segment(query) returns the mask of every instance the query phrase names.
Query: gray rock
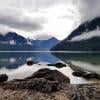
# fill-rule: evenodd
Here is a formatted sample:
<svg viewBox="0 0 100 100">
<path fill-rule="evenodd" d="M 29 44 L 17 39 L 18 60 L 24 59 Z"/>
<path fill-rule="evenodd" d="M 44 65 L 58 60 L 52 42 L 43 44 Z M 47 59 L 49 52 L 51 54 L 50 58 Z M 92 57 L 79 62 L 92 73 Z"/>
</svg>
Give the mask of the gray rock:
<svg viewBox="0 0 100 100">
<path fill-rule="evenodd" d="M 13 90 L 22 89 L 34 90 L 35 91 L 45 92 L 50 93 L 48 92 L 53 92 L 57 91 L 61 89 L 58 81 L 50 81 L 43 78 L 37 78 L 33 79 L 27 80 L 22 80 L 18 81 L 16 80 L 2 84 L 0 85 L 5 89 L 9 89 Z"/>
<path fill-rule="evenodd" d="M 30 76 L 25 79 L 29 79 L 40 78 L 44 78 L 51 81 L 56 81 L 63 82 L 70 83 L 70 81 L 69 77 L 66 76 L 60 72 L 56 70 L 51 70 L 47 68 L 43 68 L 45 69 L 41 69 L 34 73 Z"/>
<path fill-rule="evenodd" d="M 100 83 L 96 84 L 98 83 L 90 84 L 78 84 L 80 85 L 74 84 L 76 85 L 72 84 L 67 84 L 64 82 L 65 83 L 60 83 L 57 81 L 51 81 L 41 78 L 36 78 L 38 79 L 33 79 L 21 81 L 13 81 L 2 83 L 0 83 L 0 100 L 100 100 Z"/>
<path fill-rule="evenodd" d="M 99 75 L 95 73 L 86 73 L 88 74 L 84 74 L 82 77 L 86 79 L 100 79 L 100 75 Z"/>
<path fill-rule="evenodd" d="M 98 73 L 88 72 L 80 71 L 76 71 L 71 74 L 78 77 L 82 77 L 86 79 L 100 79 L 100 75 L 96 74 Z"/>
<path fill-rule="evenodd" d="M 66 67 L 66 64 L 59 62 L 55 64 L 46 64 L 49 66 L 54 66 L 58 68 Z"/>
<path fill-rule="evenodd" d="M 75 71 L 71 74 L 78 77 L 81 77 L 85 74 L 87 73 L 83 71 Z"/>
<path fill-rule="evenodd" d="M 8 76 L 5 74 L 0 74 L 0 83 L 3 82 L 7 81 L 8 80 Z"/>
<path fill-rule="evenodd" d="M 32 65 L 37 63 L 39 62 L 35 62 L 31 60 L 29 60 L 28 62 L 27 60 L 27 65 L 29 66 L 33 66 Z"/>
</svg>

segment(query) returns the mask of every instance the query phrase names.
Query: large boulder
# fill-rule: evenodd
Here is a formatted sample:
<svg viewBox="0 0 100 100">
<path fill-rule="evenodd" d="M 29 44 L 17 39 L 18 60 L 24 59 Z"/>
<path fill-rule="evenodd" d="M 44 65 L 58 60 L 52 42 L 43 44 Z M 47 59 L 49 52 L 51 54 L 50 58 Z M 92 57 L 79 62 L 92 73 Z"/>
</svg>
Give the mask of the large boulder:
<svg viewBox="0 0 100 100">
<path fill-rule="evenodd" d="M 8 80 L 8 76 L 5 74 L 0 74 L 0 83 L 3 82 L 7 81 Z"/>
<path fill-rule="evenodd" d="M 63 82 L 70 83 L 70 79 L 66 76 L 60 72 L 56 70 L 51 70 L 47 68 L 43 68 L 45 69 L 41 69 L 34 73 L 30 76 L 25 79 L 41 78 L 44 78 L 51 81 L 56 81 Z"/>
</svg>

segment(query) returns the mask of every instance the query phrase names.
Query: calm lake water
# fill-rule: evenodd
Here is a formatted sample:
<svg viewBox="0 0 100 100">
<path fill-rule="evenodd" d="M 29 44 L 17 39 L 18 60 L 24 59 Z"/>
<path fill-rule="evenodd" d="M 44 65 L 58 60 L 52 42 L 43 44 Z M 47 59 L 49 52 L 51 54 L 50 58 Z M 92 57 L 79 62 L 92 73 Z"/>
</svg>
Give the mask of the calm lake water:
<svg viewBox="0 0 100 100">
<path fill-rule="evenodd" d="M 73 84 L 83 83 L 92 82 L 100 82 L 99 80 L 90 80 L 88 81 L 82 78 L 76 77 L 73 76 L 72 73 L 74 71 L 80 70 L 85 71 L 94 72 L 98 74 L 100 74 L 100 54 L 98 53 L 67 53 L 62 52 L 58 53 L 42 52 L 1 52 L 0 55 L 0 74 L 5 74 L 5 73 L 9 76 L 9 80 L 16 79 L 21 79 L 31 75 L 33 73 L 42 68 L 48 68 L 53 70 L 54 69 L 58 70 L 67 76 L 70 77 L 72 85 Z M 45 64 L 51 63 L 55 63 L 60 61 L 66 63 L 67 67 L 61 68 L 60 69 L 53 66 L 48 66 Z M 36 64 L 32 66 L 27 66 L 26 64 L 27 60 L 31 60 L 30 59 L 34 61 L 38 61 L 42 65 Z"/>
</svg>

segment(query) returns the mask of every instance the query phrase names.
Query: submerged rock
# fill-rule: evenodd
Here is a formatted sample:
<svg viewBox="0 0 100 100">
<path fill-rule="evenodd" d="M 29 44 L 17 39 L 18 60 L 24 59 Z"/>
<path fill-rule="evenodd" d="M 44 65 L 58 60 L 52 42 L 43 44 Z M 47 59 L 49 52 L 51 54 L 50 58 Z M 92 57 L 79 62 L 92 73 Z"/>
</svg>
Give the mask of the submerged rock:
<svg viewBox="0 0 100 100">
<path fill-rule="evenodd" d="M 30 76 L 25 79 L 29 79 L 40 78 L 44 78 L 51 81 L 56 81 L 63 82 L 70 83 L 70 81 L 69 77 L 66 76 L 60 72 L 56 70 L 51 70 L 47 68 L 43 68 L 45 69 L 41 69 L 34 73 Z"/>
<path fill-rule="evenodd" d="M 95 73 L 89 73 L 85 74 L 81 77 L 88 79 L 100 79 L 100 75 L 99 75 Z"/>
<path fill-rule="evenodd" d="M 49 66 L 56 66 L 58 68 L 66 67 L 66 64 L 59 62 L 55 64 L 46 64 Z"/>
<path fill-rule="evenodd" d="M 27 61 L 27 65 L 29 66 L 33 66 L 32 65 L 37 63 L 39 62 L 35 62 L 30 60 L 31 61 Z"/>
<path fill-rule="evenodd" d="M 100 79 L 100 75 L 96 74 L 98 73 L 88 72 L 80 71 L 76 71 L 72 73 L 73 75 L 78 77 L 82 77 L 86 79 Z"/>
<path fill-rule="evenodd" d="M 81 77 L 85 74 L 87 73 L 83 71 L 75 71 L 71 74 L 78 77 Z"/>
<path fill-rule="evenodd" d="M 8 80 L 8 76 L 5 74 L 0 74 L 0 83 L 3 82 L 7 81 Z"/>
</svg>

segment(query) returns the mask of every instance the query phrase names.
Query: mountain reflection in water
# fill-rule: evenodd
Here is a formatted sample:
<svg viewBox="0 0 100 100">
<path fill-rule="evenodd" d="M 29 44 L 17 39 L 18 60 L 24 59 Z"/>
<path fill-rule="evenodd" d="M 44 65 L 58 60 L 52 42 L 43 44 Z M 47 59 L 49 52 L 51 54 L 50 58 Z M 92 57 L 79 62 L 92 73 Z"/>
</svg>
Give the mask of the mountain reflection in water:
<svg viewBox="0 0 100 100">
<path fill-rule="evenodd" d="M 16 79 L 21 79 L 31 75 L 32 74 L 38 70 L 42 68 L 48 68 L 54 70 L 54 69 L 58 70 L 67 76 L 71 79 L 71 83 L 77 84 L 82 83 L 87 83 L 87 81 L 85 79 L 77 77 L 72 76 L 72 72 L 77 70 L 94 72 L 100 74 L 100 54 L 93 54 L 87 53 L 89 54 L 83 53 L 82 54 L 76 53 L 58 53 L 42 52 L 11 52 L 7 53 L 7 52 L 2 53 L 4 52 L 0 53 L 0 74 L 5 74 L 5 73 L 9 76 L 9 80 Z M 60 61 L 66 63 L 67 67 L 61 68 L 60 69 L 55 67 L 56 66 L 47 66 L 48 62 L 49 63 L 53 64 Z M 31 60 L 30 59 L 38 62 L 37 66 L 36 64 L 32 66 L 27 66 L 26 64 L 27 60 Z"/>
<path fill-rule="evenodd" d="M 9 69 L 16 69 L 21 66 L 25 64 L 26 64 L 27 60 L 31 60 L 39 62 L 43 62 L 54 63 L 58 61 L 59 59 L 55 57 L 52 55 L 50 54 L 52 53 L 46 52 L 48 53 L 44 52 L 46 53 L 40 52 L 35 53 L 37 52 L 8 52 L 10 53 L 6 52 L 2 52 L 1 54 L 0 52 L 0 68 L 4 68 L 2 67 Z"/>
<path fill-rule="evenodd" d="M 75 71 L 85 71 L 94 72 L 98 74 L 100 74 L 100 53 L 53 53 L 53 55 L 54 55 L 58 58 L 60 59 L 64 62 L 68 64 L 71 68 L 72 69 Z"/>
</svg>

